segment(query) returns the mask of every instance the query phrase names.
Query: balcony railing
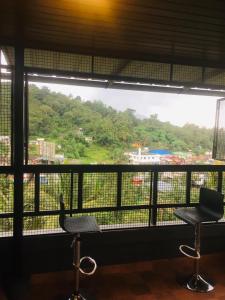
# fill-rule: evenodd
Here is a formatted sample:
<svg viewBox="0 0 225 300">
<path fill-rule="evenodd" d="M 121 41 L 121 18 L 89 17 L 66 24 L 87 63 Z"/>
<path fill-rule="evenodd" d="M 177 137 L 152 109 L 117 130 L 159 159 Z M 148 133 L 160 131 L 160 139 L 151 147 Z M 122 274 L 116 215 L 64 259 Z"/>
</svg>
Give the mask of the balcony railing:
<svg viewBox="0 0 225 300">
<path fill-rule="evenodd" d="M 58 199 L 61 192 L 64 196 L 68 216 L 85 214 L 94 215 L 103 230 L 133 228 L 181 224 L 173 215 L 173 211 L 178 207 L 195 206 L 198 201 L 200 187 L 205 186 L 223 192 L 225 191 L 225 179 L 223 178 L 224 166 L 204 165 L 116 165 L 63 165 L 57 166 L 44 165 L 24 166 L 24 174 L 23 187 L 24 191 L 23 216 L 23 235 L 46 234 L 60 232 L 58 221 L 59 207 Z M 14 216 L 13 211 L 13 191 L 14 177 L 10 169 L 0 175 L 2 199 L 0 219 L 0 226 L 1 236 L 8 236 L 12 234 Z"/>
</svg>

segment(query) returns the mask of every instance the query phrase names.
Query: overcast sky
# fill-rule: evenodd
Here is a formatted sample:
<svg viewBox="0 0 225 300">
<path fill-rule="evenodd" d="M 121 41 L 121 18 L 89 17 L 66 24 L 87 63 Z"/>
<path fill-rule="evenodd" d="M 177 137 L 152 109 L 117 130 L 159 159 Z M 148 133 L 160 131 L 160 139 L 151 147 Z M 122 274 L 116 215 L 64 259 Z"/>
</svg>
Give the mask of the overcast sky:
<svg viewBox="0 0 225 300">
<path fill-rule="evenodd" d="M 149 117 L 150 114 L 158 114 L 158 118 L 162 121 L 168 121 L 173 124 L 180 126 L 182 126 L 186 123 L 192 123 L 204 127 L 210 128 L 214 127 L 216 104 L 217 97 L 196 96 L 175 94 L 159 93 L 136 91 L 118 90 L 98 88 L 74 86 L 69 86 L 54 84 L 35 84 L 40 87 L 47 86 L 50 90 L 63 93 L 67 95 L 72 94 L 74 97 L 79 96 L 84 100 L 88 100 L 92 101 L 96 100 L 100 100 L 107 105 L 109 105 L 118 110 L 124 110 L 128 108 L 134 109 L 138 115 L 145 117 Z"/>
</svg>

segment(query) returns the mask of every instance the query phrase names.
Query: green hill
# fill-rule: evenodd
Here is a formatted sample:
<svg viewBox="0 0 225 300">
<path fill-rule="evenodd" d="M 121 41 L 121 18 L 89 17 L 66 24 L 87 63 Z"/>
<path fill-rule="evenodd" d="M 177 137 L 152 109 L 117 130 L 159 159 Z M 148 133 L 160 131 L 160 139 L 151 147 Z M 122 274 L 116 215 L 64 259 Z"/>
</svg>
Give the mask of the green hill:
<svg viewBox="0 0 225 300">
<path fill-rule="evenodd" d="M 66 158 L 71 159 L 77 159 L 81 162 L 88 163 L 94 162 L 98 163 L 125 162 L 123 155 L 124 151 L 132 150 L 132 144 L 139 143 L 152 149 L 157 148 L 161 148 L 168 149 L 172 151 L 186 151 L 191 150 L 197 154 L 203 153 L 211 150 L 213 130 L 199 127 L 192 124 L 187 124 L 182 127 L 175 126 L 167 122 L 162 122 L 158 120 L 157 115 L 151 115 L 145 119 L 138 119 L 135 115 L 135 111 L 129 108 L 123 112 L 115 110 L 113 107 L 107 106 L 98 100 L 93 102 L 83 100 L 79 97 L 66 96 L 60 93 L 51 92 L 47 87 L 39 88 L 34 85 L 30 85 L 29 90 L 29 128 L 30 140 L 39 137 L 52 141 L 61 146 L 60 152 L 63 152 Z"/>
</svg>

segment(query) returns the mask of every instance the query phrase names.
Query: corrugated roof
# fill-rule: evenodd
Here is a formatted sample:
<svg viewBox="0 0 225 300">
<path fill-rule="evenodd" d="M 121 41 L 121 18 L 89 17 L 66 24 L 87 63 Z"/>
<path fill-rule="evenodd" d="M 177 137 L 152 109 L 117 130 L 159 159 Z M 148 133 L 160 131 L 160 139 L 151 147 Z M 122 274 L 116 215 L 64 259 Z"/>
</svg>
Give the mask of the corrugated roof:
<svg viewBox="0 0 225 300">
<path fill-rule="evenodd" d="M 34 0 L 30 1 L 24 0 L 9 0 L 1 2 L 0 17 L 0 38 L 9 43 L 15 43 L 16 38 L 24 39 L 25 47 L 38 47 L 53 50 L 71 50 L 77 53 L 135 59 L 144 59 L 152 61 L 169 62 L 192 64 L 204 63 L 209 66 L 215 67 L 225 63 L 224 57 L 225 49 L 224 37 L 225 25 L 225 1 L 215 0 L 196 1 L 192 0 L 91 0 Z"/>
<path fill-rule="evenodd" d="M 52 0 L 9 0 L 1 2 L 0 13 L 0 45 L 13 45 L 17 42 L 21 42 L 26 49 L 25 54 L 25 64 L 31 76 L 35 72 L 41 75 L 34 80 L 66 82 L 73 84 L 92 85 L 105 87 L 150 90 L 192 94 L 212 94 L 224 96 L 225 86 L 225 2 L 221 0 L 209 0 L 201 1 L 187 0 L 66 0 L 56 1 Z M 13 54 L 8 50 L 9 61 L 13 62 Z M 90 78 L 97 81 L 87 82 Z M 54 73 L 57 79 L 50 76 Z M 213 93 L 208 89 L 214 89 Z"/>
</svg>

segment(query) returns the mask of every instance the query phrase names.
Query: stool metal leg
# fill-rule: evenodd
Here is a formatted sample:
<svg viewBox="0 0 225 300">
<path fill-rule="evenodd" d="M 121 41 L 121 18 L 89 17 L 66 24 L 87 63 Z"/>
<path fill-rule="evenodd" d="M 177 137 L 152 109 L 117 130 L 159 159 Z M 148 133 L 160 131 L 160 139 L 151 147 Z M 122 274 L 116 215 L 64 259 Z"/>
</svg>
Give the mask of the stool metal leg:
<svg viewBox="0 0 225 300">
<path fill-rule="evenodd" d="M 194 262 L 194 273 L 187 283 L 186 286 L 188 289 L 197 292 L 208 292 L 213 290 L 214 288 L 214 286 L 203 278 L 202 277 L 199 272 L 199 267 L 200 259 L 195 259 Z M 195 227 L 195 251 L 200 254 L 200 223 L 198 223 Z"/>
<path fill-rule="evenodd" d="M 80 234 L 77 234 L 73 241 L 73 245 L 74 251 L 73 258 L 74 276 L 75 285 L 73 294 L 72 295 L 68 300 L 86 300 L 80 293 L 79 287 L 80 279 L 80 247 L 81 241 Z"/>
</svg>

